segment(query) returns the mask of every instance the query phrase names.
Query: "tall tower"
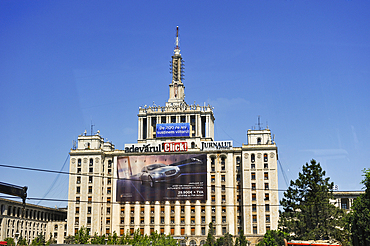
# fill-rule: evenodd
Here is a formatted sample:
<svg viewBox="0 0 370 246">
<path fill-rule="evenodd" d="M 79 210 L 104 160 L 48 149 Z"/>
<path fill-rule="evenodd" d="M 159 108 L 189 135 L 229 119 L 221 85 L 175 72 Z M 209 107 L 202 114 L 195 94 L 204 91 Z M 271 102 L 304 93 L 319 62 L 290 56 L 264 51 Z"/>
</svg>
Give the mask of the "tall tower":
<svg viewBox="0 0 370 246">
<path fill-rule="evenodd" d="M 170 93 L 168 103 L 167 101 L 166 106 L 174 106 L 185 103 L 185 87 L 182 81 L 184 78 L 184 61 L 183 61 L 180 53 L 179 44 L 178 30 L 178 26 L 177 25 L 176 36 L 175 47 L 174 52 L 170 66 L 170 72 L 172 75 L 172 81 L 170 85 L 169 86 L 169 91 Z"/>
</svg>

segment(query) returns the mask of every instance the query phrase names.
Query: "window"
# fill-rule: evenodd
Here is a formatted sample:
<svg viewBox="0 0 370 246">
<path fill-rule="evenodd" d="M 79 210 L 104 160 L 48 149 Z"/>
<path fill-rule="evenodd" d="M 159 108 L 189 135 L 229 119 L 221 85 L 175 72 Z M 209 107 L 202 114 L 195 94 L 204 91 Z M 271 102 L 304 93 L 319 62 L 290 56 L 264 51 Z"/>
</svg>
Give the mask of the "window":
<svg viewBox="0 0 370 246">
<path fill-rule="evenodd" d="M 93 181 L 93 177 L 91 176 L 89 176 L 89 183 L 92 183 Z"/>
<path fill-rule="evenodd" d="M 240 181 L 240 176 L 241 178 L 240 174 L 237 174 L 236 177 L 236 181 Z"/>
<path fill-rule="evenodd" d="M 81 165 L 81 159 L 78 159 L 78 167 L 82 166 Z"/>
<path fill-rule="evenodd" d="M 76 207 L 76 214 L 79 214 L 79 207 Z"/>
<path fill-rule="evenodd" d="M 91 217 L 87 217 L 87 224 L 91 224 Z"/>
<path fill-rule="evenodd" d="M 121 210 L 121 215 L 123 215 L 125 211 L 125 209 L 122 205 Z"/>
<path fill-rule="evenodd" d="M 270 223 L 270 215 L 266 215 L 266 223 Z"/>
<path fill-rule="evenodd" d="M 108 185 L 111 184 L 111 178 L 108 178 L 107 183 Z"/>
<path fill-rule="evenodd" d="M 227 230 L 226 232 L 226 227 L 222 227 L 222 233 L 223 235 L 226 234 Z"/>
<path fill-rule="evenodd" d="M 77 168 L 77 173 L 81 173 L 81 168 Z"/>
<path fill-rule="evenodd" d="M 255 154 L 251 154 L 251 161 L 254 162 L 255 162 Z"/>
<path fill-rule="evenodd" d="M 237 201 L 240 202 L 240 195 L 237 195 Z"/>
<path fill-rule="evenodd" d="M 161 217 L 160 220 L 163 225 L 165 222 L 165 221 L 164 217 Z"/>
<path fill-rule="evenodd" d="M 265 211 L 268 212 L 270 211 L 270 207 L 269 204 L 265 204 Z"/>
<path fill-rule="evenodd" d="M 183 124 L 184 122 L 185 124 L 186 120 L 185 116 L 180 116 L 180 120 Z"/>
<path fill-rule="evenodd" d="M 107 217 L 106 220 L 106 224 L 109 225 L 110 223 L 110 217 Z"/>
<path fill-rule="evenodd" d="M 221 171 L 225 171 L 225 157 L 221 157 Z"/>
<path fill-rule="evenodd" d="M 110 204 L 111 202 L 111 197 L 107 197 L 107 203 Z"/>
<path fill-rule="evenodd" d="M 253 162 L 251 165 L 251 169 L 255 169 L 255 164 Z"/>
<path fill-rule="evenodd" d="M 215 206 L 212 206 L 211 209 L 212 213 L 213 213 L 217 212 L 214 210 L 216 210 Z"/>
<path fill-rule="evenodd" d="M 254 192 L 252 195 L 252 201 L 256 201 L 256 194 Z"/>
<path fill-rule="evenodd" d="M 224 195 L 222 195 L 222 200 L 221 198 L 222 203 L 225 203 L 226 201 L 226 196 Z"/>
<path fill-rule="evenodd" d="M 222 213 L 226 213 L 226 206 L 222 206 L 222 211 L 221 209 Z"/>
<path fill-rule="evenodd" d="M 181 213 L 185 213 L 185 207 L 183 206 L 181 206 Z"/>
<path fill-rule="evenodd" d="M 111 168 L 112 166 L 112 161 L 110 160 L 108 160 L 108 168 Z"/>
<path fill-rule="evenodd" d="M 221 191 L 224 192 L 226 191 L 226 189 L 225 185 L 221 185 Z"/>
<path fill-rule="evenodd" d="M 91 194 L 92 194 L 92 186 L 89 186 L 88 189 L 88 193 Z"/>
<path fill-rule="evenodd" d="M 195 217 L 193 215 L 191 218 L 191 224 L 195 224 Z"/>
<path fill-rule="evenodd" d="M 214 172 L 215 170 L 215 157 L 211 157 L 211 171 Z"/>
<path fill-rule="evenodd" d="M 214 216 L 212 216 L 212 223 L 216 223 L 216 217 Z"/>
<path fill-rule="evenodd" d="M 203 235 L 207 234 L 206 233 L 205 227 L 202 227 L 201 230 L 201 234 Z"/>
<path fill-rule="evenodd" d="M 175 213 L 175 209 L 174 206 L 171 206 L 171 213 Z"/>
<path fill-rule="evenodd" d="M 266 226 L 266 231 L 269 231 L 270 230 L 270 226 Z"/>
<path fill-rule="evenodd" d="M 222 223 L 226 223 L 226 216 L 222 216 Z"/>
<path fill-rule="evenodd" d="M 264 163 L 264 168 L 267 169 L 268 169 L 268 163 Z"/>
<path fill-rule="evenodd" d="M 257 226 L 253 226 L 253 234 L 257 234 Z"/>
<path fill-rule="evenodd" d="M 206 223 L 205 216 L 202 216 L 201 219 L 201 223 Z"/>
<path fill-rule="evenodd" d="M 107 212 L 105 213 L 110 214 L 110 207 L 107 207 Z"/>
<path fill-rule="evenodd" d="M 89 207 L 91 206 L 87 207 L 87 213 L 90 214 L 91 214 L 91 207 Z"/>
<path fill-rule="evenodd" d="M 81 182 L 81 178 L 82 177 L 78 176 L 76 182 L 78 184 L 82 183 Z"/>
<path fill-rule="evenodd" d="M 175 228 L 171 227 L 170 232 L 171 235 L 174 235 L 174 229 Z"/>
<path fill-rule="evenodd" d="M 215 175 L 211 175 L 211 181 L 212 183 L 215 182 Z"/>
<path fill-rule="evenodd" d="M 256 204 L 252 204 L 252 212 L 257 212 L 257 208 Z"/>
<path fill-rule="evenodd" d="M 144 214 L 144 206 L 141 206 L 140 209 L 140 213 L 143 214 Z"/>
<path fill-rule="evenodd" d="M 261 138 L 257 138 L 257 144 L 261 144 Z"/>
<path fill-rule="evenodd" d="M 130 235 L 133 236 L 134 234 L 135 229 L 134 228 L 130 228 Z M 132 222 L 132 224 L 133 224 L 133 223 Z"/>
<path fill-rule="evenodd" d="M 76 204 L 79 204 L 80 202 L 80 197 L 76 197 Z"/>
<path fill-rule="evenodd" d="M 265 183 L 265 190 L 269 190 L 269 183 Z"/>
<path fill-rule="evenodd" d="M 212 195 L 211 198 L 211 202 L 214 203 L 215 201 L 215 195 Z"/>
<path fill-rule="evenodd" d="M 88 203 L 91 204 L 92 202 L 92 197 L 90 195 L 88 198 Z"/>
<path fill-rule="evenodd" d="M 108 170 L 108 174 L 111 174 L 112 173 L 112 169 L 109 168 Z"/>
<path fill-rule="evenodd" d="M 268 156 L 266 152 L 264 155 L 264 162 L 268 162 Z"/>
<path fill-rule="evenodd" d="M 264 172 L 264 179 L 267 180 L 268 180 L 268 172 Z"/>
<path fill-rule="evenodd" d="M 107 194 L 111 194 L 111 187 L 107 187 Z"/>
<path fill-rule="evenodd" d="M 195 213 L 195 206 L 193 204 L 191 207 L 191 213 Z"/>
<path fill-rule="evenodd" d="M 171 116 L 171 123 L 176 123 L 176 116 Z"/>
<path fill-rule="evenodd" d="M 76 193 L 79 194 L 80 194 L 80 187 L 78 185 L 76 188 Z"/>
<path fill-rule="evenodd" d="M 201 206 L 201 213 L 205 213 L 205 206 Z"/>
<path fill-rule="evenodd" d="M 160 228 L 160 232 L 163 236 L 164 232 L 164 228 Z"/>
<path fill-rule="evenodd" d="M 251 180 L 255 180 L 256 179 L 256 175 L 255 172 L 252 172 L 251 175 Z"/>
<path fill-rule="evenodd" d="M 268 201 L 269 199 L 269 193 L 265 193 L 265 201 Z"/>
<path fill-rule="evenodd" d="M 252 221 L 253 223 L 257 223 L 257 215 L 252 215 Z"/>
<path fill-rule="evenodd" d="M 256 183 L 253 183 L 251 184 L 252 190 L 256 190 Z"/>
<path fill-rule="evenodd" d="M 173 224 L 175 223 L 175 218 L 172 216 L 170 219 L 170 223 Z"/>
<path fill-rule="evenodd" d="M 131 217 L 131 219 L 130 223 L 133 224 L 134 224 L 134 217 Z"/>
<path fill-rule="evenodd" d="M 185 228 L 183 227 L 181 227 L 181 235 L 185 235 Z"/>
<path fill-rule="evenodd" d="M 211 192 L 214 193 L 215 191 L 215 185 L 211 185 Z"/>
<path fill-rule="evenodd" d="M 185 217 L 183 216 L 181 216 L 180 220 L 181 224 L 185 224 Z"/>
<path fill-rule="evenodd" d="M 89 168 L 89 172 L 92 173 L 93 172 L 93 168 Z"/>
<path fill-rule="evenodd" d="M 78 225 L 79 223 L 79 217 L 75 217 L 75 225 Z"/>
<path fill-rule="evenodd" d="M 221 175 L 221 182 L 225 182 L 225 175 Z"/>
<path fill-rule="evenodd" d="M 89 166 L 93 166 L 93 159 L 91 157 L 89 161 Z"/>
<path fill-rule="evenodd" d="M 164 206 L 161 206 L 161 213 L 165 213 L 165 209 Z"/>
<path fill-rule="evenodd" d="M 134 214 L 134 207 L 131 207 L 130 210 L 131 214 Z"/>
<path fill-rule="evenodd" d="M 191 235 L 195 235 L 195 227 L 191 227 Z M 193 243 L 193 245 L 194 245 L 194 244 Z M 195 245 L 196 245 L 196 244 L 195 243 Z"/>
</svg>

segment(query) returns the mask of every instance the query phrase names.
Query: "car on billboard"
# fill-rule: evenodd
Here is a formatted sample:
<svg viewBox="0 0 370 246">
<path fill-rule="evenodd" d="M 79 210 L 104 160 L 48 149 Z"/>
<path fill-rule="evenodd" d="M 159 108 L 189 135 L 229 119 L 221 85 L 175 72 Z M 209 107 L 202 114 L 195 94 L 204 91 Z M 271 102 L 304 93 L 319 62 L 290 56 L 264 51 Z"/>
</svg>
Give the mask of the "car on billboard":
<svg viewBox="0 0 370 246">
<path fill-rule="evenodd" d="M 150 187 L 154 187 L 155 184 L 159 182 L 165 182 L 170 179 L 176 178 L 180 173 L 180 168 L 176 166 L 170 166 L 163 164 L 159 163 L 157 164 L 151 164 L 142 168 L 141 175 L 141 181 L 142 185 L 148 184 Z"/>
</svg>

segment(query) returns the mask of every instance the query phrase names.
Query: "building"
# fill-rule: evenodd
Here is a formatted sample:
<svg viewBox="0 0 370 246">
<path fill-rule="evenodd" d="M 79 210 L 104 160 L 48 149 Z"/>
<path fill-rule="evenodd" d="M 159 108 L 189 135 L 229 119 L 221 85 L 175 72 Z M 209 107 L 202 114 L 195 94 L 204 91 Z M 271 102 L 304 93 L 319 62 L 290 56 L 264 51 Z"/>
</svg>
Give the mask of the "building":
<svg viewBox="0 0 370 246">
<path fill-rule="evenodd" d="M 360 195 L 365 193 L 365 191 L 333 191 L 334 200 L 331 200 L 331 204 L 332 203 L 336 206 L 347 211 L 348 212 L 350 211 L 354 201 Z"/>
<path fill-rule="evenodd" d="M 25 238 L 28 242 L 30 244 L 34 238 L 41 234 L 45 235 L 46 240 L 50 240 L 50 236 L 59 244 L 64 243 L 64 238 L 67 234 L 67 225 L 66 221 L 67 214 L 65 209 L 57 209 L 51 208 L 30 204 L 26 204 L 24 210 L 24 215 L 22 217 L 23 203 L 21 202 L 0 198 L 0 242 L 6 238 L 14 238 L 19 237 Z"/>
<path fill-rule="evenodd" d="M 144 235 L 155 231 L 173 235 L 183 245 L 202 245 L 206 240 L 209 222 L 213 222 L 217 238 L 227 233 L 237 237 L 242 229 L 248 240 L 254 242 L 268 230 L 277 229 L 278 219 L 278 196 L 277 145 L 272 141 L 270 129 L 247 130 L 247 144 L 237 147 L 233 146 L 233 141 L 214 141 L 214 123 L 215 119 L 212 106 L 189 105 L 185 101 L 185 86 L 183 82 L 183 61 L 180 52 L 177 32 L 176 43 L 171 64 L 172 80 L 169 86 L 169 98 L 164 106 L 147 106 L 139 108 L 138 119 L 138 138 L 137 143 L 126 144 L 123 150 L 116 149 L 113 144 L 104 140 L 99 131 L 91 135 L 83 134 L 77 137 L 77 146 L 70 151 L 70 165 L 68 219 L 68 235 L 73 235 L 83 226 L 88 228 L 91 234 L 107 234 L 115 232 L 120 235 L 138 230 Z"/>
</svg>

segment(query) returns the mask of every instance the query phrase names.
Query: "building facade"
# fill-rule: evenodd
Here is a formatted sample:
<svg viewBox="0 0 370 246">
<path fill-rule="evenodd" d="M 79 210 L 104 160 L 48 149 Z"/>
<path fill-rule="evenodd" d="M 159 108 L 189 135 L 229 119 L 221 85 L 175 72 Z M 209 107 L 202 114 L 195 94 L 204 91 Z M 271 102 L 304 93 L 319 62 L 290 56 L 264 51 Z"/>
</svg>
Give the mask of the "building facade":
<svg viewBox="0 0 370 246">
<path fill-rule="evenodd" d="M 22 217 L 23 203 L 21 202 L 0 198 L 0 241 L 2 241 L 6 238 L 25 238 L 29 244 L 40 234 L 43 234 L 48 241 L 51 238 L 55 240 L 58 244 L 64 243 L 64 239 L 67 234 L 67 225 L 66 221 L 67 214 L 65 209 L 56 209 L 30 204 L 26 204 L 24 210 L 23 216 Z"/>
<path fill-rule="evenodd" d="M 247 143 L 237 147 L 230 140 L 218 141 L 214 140 L 214 123 L 215 119 L 212 105 L 190 105 L 185 102 L 185 86 L 183 82 L 183 62 L 180 52 L 177 32 L 176 43 L 171 64 L 172 80 L 169 86 L 169 98 L 164 106 L 147 106 L 139 108 L 138 119 L 138 139 L 136 143 L 126 144 L 123 150 L 116 149 L 113 144 L 104 140 L 99 131 L 91 135 L 83 134 L 78 137 L 77 146 L 70 151 L 69 199 L 68 208 L 68 235 L 74 235 L 82 226 L 87 227 L 91 234 L 103 235 L 115 232 L 121 235 L 139 230 L 143 235 L 155 232 L 173 235 L 183 245 L 202 245 L 206 240 L 209 223 L 213 223 L 216 237 L 229 233 L 236 237 L 243 230 L 249 241 L 254 242 L 268 230 L 277 229 L 278 217 L 278 196 L 277 145 L 272 141 L 270 129 L 247 130 Z"/>
</svg>

